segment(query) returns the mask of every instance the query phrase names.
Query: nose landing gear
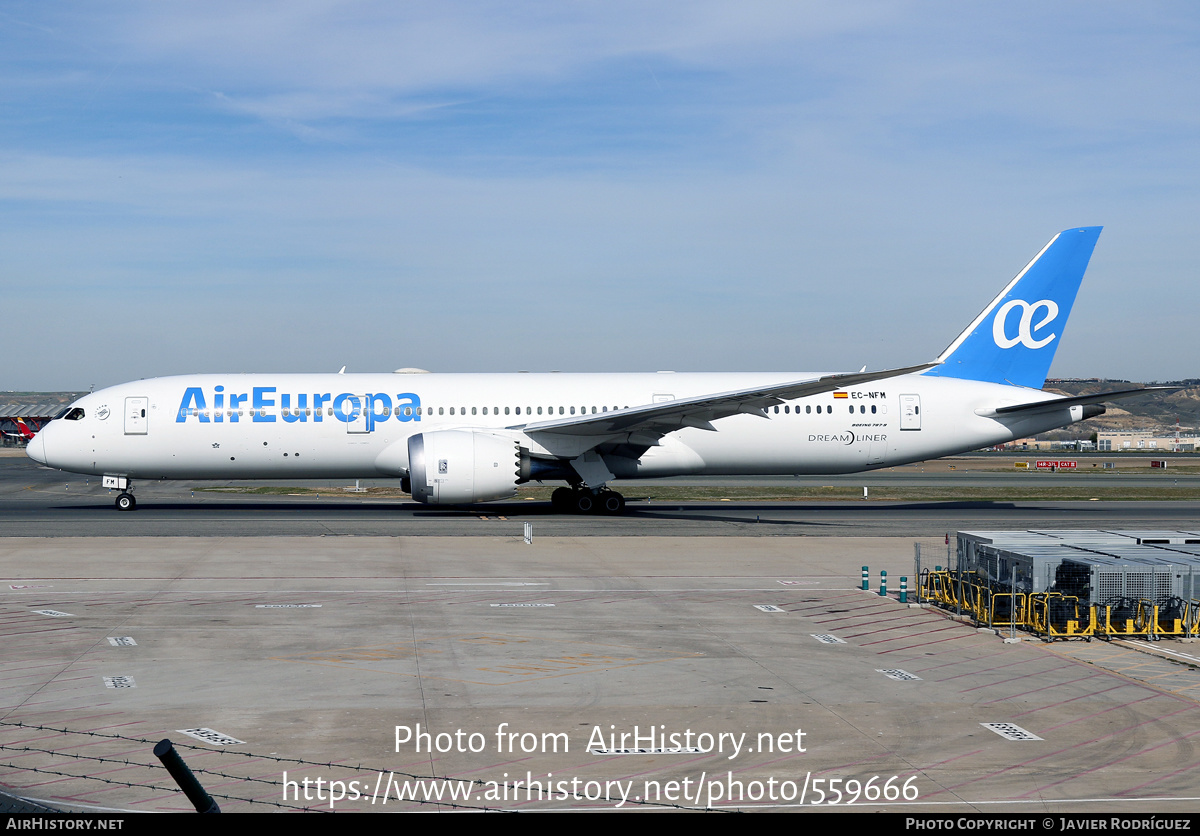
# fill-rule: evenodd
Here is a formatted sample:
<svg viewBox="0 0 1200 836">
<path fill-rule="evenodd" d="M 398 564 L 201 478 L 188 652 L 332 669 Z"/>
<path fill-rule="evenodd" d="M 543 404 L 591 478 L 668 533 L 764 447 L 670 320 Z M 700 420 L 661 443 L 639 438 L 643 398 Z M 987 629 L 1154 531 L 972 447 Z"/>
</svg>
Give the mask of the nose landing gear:
<svg viewBox="0 0 1200 836">
<path fill-rule="evenodd" d="M 107 487 L 114 487 L 120 490 L 115 502 L 116 509 L 120 511 L 132 511 L 136 509 L 136 500 L 133 494 L 133 487 L 132 480 L 125 477 L 115 477 L 105 476 L 105 482 Z"/>
<path fill-rule="evenodd" d="M 132 511 L 136 509 L 136 501 L 133 495 L 133 487 L 132 480 L 123 475 L 105 474 L 102 480 L 102 487 L 110 489 L 116 489 L 120 491 L 115 502 L 116 509 L 122 511 Z"/>
</svg>

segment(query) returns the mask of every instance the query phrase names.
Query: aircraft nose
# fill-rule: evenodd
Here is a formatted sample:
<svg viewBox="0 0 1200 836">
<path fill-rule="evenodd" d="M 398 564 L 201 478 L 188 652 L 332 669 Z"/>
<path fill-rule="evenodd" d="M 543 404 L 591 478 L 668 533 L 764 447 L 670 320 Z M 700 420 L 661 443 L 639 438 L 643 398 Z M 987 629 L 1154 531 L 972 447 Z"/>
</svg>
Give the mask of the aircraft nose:
<svg viewBox="0 0 1200 836">
<path fill-rule="evenodd" d="M 26 447 L 27 455 L 34 460 L 42 464 L 47 464 L 44 439 L 44 432 L 38 432 L 28 443 Z"/>
</svg>

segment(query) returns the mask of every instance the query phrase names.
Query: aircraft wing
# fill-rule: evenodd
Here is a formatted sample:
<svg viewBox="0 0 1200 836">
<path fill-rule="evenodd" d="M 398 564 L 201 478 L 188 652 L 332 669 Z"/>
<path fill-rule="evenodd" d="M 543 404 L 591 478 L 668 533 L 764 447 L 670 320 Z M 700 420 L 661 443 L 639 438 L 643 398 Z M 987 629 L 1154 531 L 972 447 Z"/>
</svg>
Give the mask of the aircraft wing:
<svg viewBox="0 0 1200 836">
<path fill-rule="evenodd" d="M 1058 409 L 1063 407 L 1106 402 L 1118 399 L 1159 392 L 1170 392 L 1177 391 L 1185 387 L 1169 386 L 1155 386 L 1144 388 L 1121 390 L 1071 397 L 1057 397 L 1023 404 L 1009 405 L 995 408 L 992 412 L 997 415 L 1004 415 L 1023 412 L 1030 412 L 1046 409 Z"/>
<path fill-rule="evenodd" d="M 766 408 L 790 400 L 824 393 L 847 387 L 923 371 L 932 367 L 936 363 L 926 363 L 910 367 L 872 372 L 835 374 L 765 386 L 678 399 L 603 413 L 583 415 L 510 427 L 530 433 L 548 433 L 576 436 L 608 437 L 624 434 L 637 434 L 650 443 L 666 434 L 688 427 L 716 431 L 711 421 L 738 414 L 751 414 L 767 417 Z"/>
</svg>

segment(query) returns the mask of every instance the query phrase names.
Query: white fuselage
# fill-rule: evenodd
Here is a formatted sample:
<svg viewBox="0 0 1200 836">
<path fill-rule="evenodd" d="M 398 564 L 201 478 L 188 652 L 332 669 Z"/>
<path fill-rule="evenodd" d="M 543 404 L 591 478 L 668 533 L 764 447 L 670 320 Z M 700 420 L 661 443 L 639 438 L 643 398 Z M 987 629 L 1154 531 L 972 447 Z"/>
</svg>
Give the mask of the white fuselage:
<svg viewBox="0 0 1200 836">
<path fill-rule="evenodd" d="M 408 467 L 407 440 L 411 435 L 442 430 L 476 430 L 514 439 L 535 458 L 571 458 L 544 433 L 524 431 L 527 424 L 817 376 L 811 373 L 713 374 L 517 374 L 201 375 L 148 379 L 88 394 L 74 404 L 83 416 L 51 421 L 30 444 L 30 456 L 53 467 L 72 472 L 125 476 L 131 479 L 246 479 L 361 478 L 404 475 Z M 695 474 L 833 474 L 868 470 L 986 447 L 1081 420 L 1078 406 L 1008 416 L 981 416 L 1002 405 L 1052 398 L 1040 391 L 976 381 L 909 374 L 768 407 L 768 416 L 734 415 L 713 421 L 716 431 L 686 427 L 666 435 L 637 458 L 612 458 L 607 463 L 616 479 Z"/>
</svg>

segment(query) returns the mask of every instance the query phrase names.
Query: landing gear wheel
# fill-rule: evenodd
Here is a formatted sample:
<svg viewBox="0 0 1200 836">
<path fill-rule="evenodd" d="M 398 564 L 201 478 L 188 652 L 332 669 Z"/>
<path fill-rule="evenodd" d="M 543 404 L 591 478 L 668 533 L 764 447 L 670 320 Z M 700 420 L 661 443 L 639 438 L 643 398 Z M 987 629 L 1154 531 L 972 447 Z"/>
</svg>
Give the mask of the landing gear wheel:
<svg viewBox="0 0 1200 836">
<path fill-rule="evenodd" d="M 597 501 L 595 496 L 587 491 L 580 491 L 574 497 L 574 509 L 577 513 L 584 514 L 589 514 L 594 512 L 597 506 Z"/>
<path fill-rule="evenodd" d="M 574 491 L 566 487 L 561 487 L 556 489 L 552 492 L 551 499 L 552 506 L 555 511 L 564 512 L 571 510 L 574 504 Z"/>
<path fill-rule="evenodd" d="M 136 501 L 133 495 L 128 493 L 120 493 L 115 502 L 115 506 L 117 510 L 126 511 L 133 511 L 136 507 Z"/>
<path fill-rule="evenodd" d="M 615 515 L 619 514 L 624 510 L 625 504 L 625 499 L 621 494 L 614 491 L 606 490 L 600 493 L 597 499 L 599 511 L 607 515 Z"/>
</svg>

